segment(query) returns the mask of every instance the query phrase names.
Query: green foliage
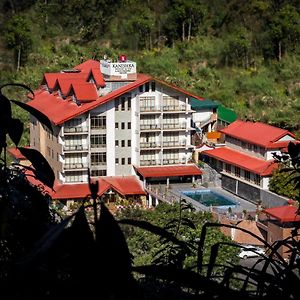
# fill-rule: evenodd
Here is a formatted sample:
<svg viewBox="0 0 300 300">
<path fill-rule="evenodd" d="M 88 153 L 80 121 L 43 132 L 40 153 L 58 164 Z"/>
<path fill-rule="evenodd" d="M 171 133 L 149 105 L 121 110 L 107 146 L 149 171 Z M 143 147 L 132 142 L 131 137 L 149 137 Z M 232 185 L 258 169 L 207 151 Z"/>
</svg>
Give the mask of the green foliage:
<svg viewBox="0 0 300 300">
<path fill-rule="evenodd" d="M 212 217 L 210 213 L 202 212 L 196 212 L 189 208 L 184 209 L 183 203 L 171 205 L 162 203 L 153 210 L 133 209 L 130 207 L 121 211 L 117 217 L 122 220 L 123 219 L 143 220 L 160 227 L 164 228 L 169 232 L 173 234 L 179 239 L 190 245 L 191 253 L 187 254 L 180 253 L 183 257 L 183 268 L 195 268 L 197 260 L 197 242 L 199 240 L 203 224 L 210 221 Z M 128 227 L 128 224 L 124 229 L 124 233 L 126 237 L 129 248 L 134 257 L 134 265 L 146 265 L 163 258 L 170 259 L 162 254 L 169 254 L 170 249 L 170 245 L 166 246 L 159 236 L 139 228 Z M 205 248 L 204 262 L 208 263 L 210 255 L 210 247 L 214 244 L 216 240 L 221 241 L 230 241 L 221 234 L 219 230 L 213 229 L 207 233 L 207 238 Z M 232 255 L 234 251 L 228 255 L 228 247 L 224 247 L 218 257 L 218 263 L 225 262 L 237 263 L 236 255 Z"/>
</svg>

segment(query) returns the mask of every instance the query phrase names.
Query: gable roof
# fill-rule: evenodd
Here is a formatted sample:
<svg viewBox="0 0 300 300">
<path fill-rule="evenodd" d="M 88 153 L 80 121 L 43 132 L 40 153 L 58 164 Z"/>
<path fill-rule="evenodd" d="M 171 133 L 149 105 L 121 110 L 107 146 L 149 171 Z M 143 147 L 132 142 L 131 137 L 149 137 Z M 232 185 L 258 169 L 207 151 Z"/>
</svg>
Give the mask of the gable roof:
<svg viewBox="0 0 300 300">
<path fill-rule="evenodd" d="M 180 176 L 197 175 L 201 175 L 203 172 L 194 164 L 190 164 L 188 165 L 183 165 L 163 166 L 159 166 L 139 167 L 135 167 L 136 172 L 140 174 L 141 176 L 145 178 L 154 177 L 175 177 Z"/>
<path fill-rule="evenodd" d="M 281 142 L 277 145 L 276 142 L 286 135 L 288 135 L 293 138 L 296 137 L 292 133 L 286 130 L 263 123 L 259 122 L 244 121 L 240 120 L 236 120 L 236 121 L 232 123 L 225 128 L 219 131 L 225 134 L 243 141 L 258 145 L 268 149 L 269 148 L 281 148 L 284 143 L 285 147 L 290 141 Z"/>
<path fill-rule="evenodd" d="M 89 90 L 89 97 L 85 96 L 87 91 L 76 90 L 78 95 L 80 92 L 81 105 L 78 105 L 69 99 L 64 100 L 56 93 L 51 93 L 42 87 L 35 92 L 35 96 L 28 104 L 45 114 L 55 125 L 59 125 L 75 117 L 85 113 L 118 97 L 135 89 L 144 84 L 153 80 L 161 84 L 186 95 L 202 101 L 203 98 L 177 87 L 163 81 L 144 74 L 137 74 L 137 78 L 136 80 L 105 95 L 99 96 L 95 99 L 89 99 L 94 97 L 92 90 Z M 83 83 L 87 83 L 91 74 L 98 85 L 103 86 L 104 81 L 102 73 L 100 71 L 100 61 L 89 60 L 79 65 L 75 66 L 74 72 L 66 73 L 45 73 L 43 80 L 52 91 L 58 83 L 65 97 L 70 90 L 72 84 L 74 89 L 77 84 Z M 80 70 L 77 74 L 76 70 Z M 82 86 L 89 86 L 86 84 Z M 87 100 L 94 100 L 90 102 Z"/>
<path fill-rule="evenodd" d="M 134 176 L 117 176 L 113 177 L 100 177 L 97 179 L 99 183 L 99 190 L 98 195 L 100 196 L 107 192 L 110 189 L 112 189 L 124 196 L 129 195 L 146 195 L 146 194 L 139 180 Z M 79 184 L 56 184 L 54 188 L 55 191 L 50 193 L 52 198 L 61 200 L 66 199 L 81 199 L 86 197 L 90 195 L 89 184 L 87 183 L 81 183 Z"/>
<path fill-rule="evenodd" d="M 274 218 L 278 219 L 281 223 L 290 222 L 299 222 L 300 220 L 300 216 L 297 207 L 291 205 L 287 205 L 285 206 L 281 206 L 269 208 L 264 210 L 265 213 Z"/>
<path fill-rule="evenodd" d="M 206 150 L 201 153 L 214 158 L 241 168 L 248 171 L 252 172 L 261 176 L 269 176 L 272 174 L 273 170 L 277 168 L 278 164 L 273 160 L 269 160 L 267 161 L 262 159 L 256 158 L 251 156 L 229 148 L 227 147 L 221 147 L 210 150 Z"/>
</svg>

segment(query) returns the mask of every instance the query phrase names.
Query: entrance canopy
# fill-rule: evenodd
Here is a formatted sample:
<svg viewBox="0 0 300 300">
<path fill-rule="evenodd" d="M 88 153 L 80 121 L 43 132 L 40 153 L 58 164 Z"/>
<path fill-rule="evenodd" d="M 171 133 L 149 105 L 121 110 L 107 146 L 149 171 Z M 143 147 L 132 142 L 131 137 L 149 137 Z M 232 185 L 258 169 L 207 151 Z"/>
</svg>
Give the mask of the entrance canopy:
<svg viewBox="0 0 300 300">
<path fill-rule="evenodd" d="M 192 176 L 201 175 L 203 172 L 194 164 L 190 164 L 188 165 L 183 165 L 161 166 L 139 167 L 135 167 L 136 172 L 142 176 L 143 178 L 158 177 L 173 177 L 188 176 Z"/>
</svg>

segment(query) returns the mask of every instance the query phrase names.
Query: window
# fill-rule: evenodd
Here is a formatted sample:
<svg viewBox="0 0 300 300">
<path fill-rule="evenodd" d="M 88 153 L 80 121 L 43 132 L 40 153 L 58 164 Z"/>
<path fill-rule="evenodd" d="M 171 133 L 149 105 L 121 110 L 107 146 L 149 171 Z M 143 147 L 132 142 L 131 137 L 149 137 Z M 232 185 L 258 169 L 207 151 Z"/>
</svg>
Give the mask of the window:
<svg viewBox="0 0 300 300">
<path fill-rule="evenodd" d="M 145 92 L 149 92 L 149 82 L 148 82 L 146 83 L 145 84 Z"/>
<path fill-rule="evenodd" d="M 116 158 L 115 160 L 115 164 L 118 165 L 119 163 L 119 158 Z"/>
<path fill-rule="evenodd" d="M 68 172 L 66 176 L 66 182 L 83 182 L 83 177 L 84 173 L 83 172 L 71 171 L 72 172 Z"/>
<path fill-rule="evenodd" d="M 258 174 L 254 174 L 254 182 L 255 184 L 260 186 L 260 176 Z"/>
<path fill-rule="evenodd" d="M 116 99 L 115 100 L 115 110 L 118 111 L 119 109 L 120 99 L 118 98 Z"/>
<path fill-rule="evenodd" d="M 49 146 L 47 146 L 47 153 L 50 158 L 51 152 L 51 150 Z"/>
<path fill-rule="evenodd" d="M 127 97 L 127 106 L 128 110 L 131 110 L 131 98 L 129 97 Z"/>
<path fill-rule="evenodd" d="M 241 169 L 240 168 L 235 166 L 234 170 L 235 168 L 235 175 L 236 177 L 240 177 Z"/>
<path fill-rule="evenodd" d="M 97 148 L 100 147 L 106 147 L 106 135 L 102 134 L 98 134 L 100 135 L 91 135 L 91 147 Z"/>
<path fill-rule="evenodd" d="M 231 173 L 231 165 L 227 163 L 225 165 L 225 169 L 227 173 Z"/>
<path fill-rule="evenodd" d="M 122 165 L 125 165 L 125 158 L 122 158 Z"/>
<path fill-rule="evenodd" d="M 91 129 L 105 129 L 106 127 L 106 116 L 91 116 Z"/>
<path fill-rule="evenodd" d="M 119 140 L 115 140 L 115 146 L 118 147 L 119 145 Z"/>
<path fill-rule="evenodd" d="M 131 129 L 131 122 L 128 122 L 127 127 L 129 129 Z"/>
<path fill-rule="evenodd" d="M 51 152 L 52 156 L 51 154 L 52 158 L 54 158 L 54 150 L 52 148 L 52 154 Z"/>
<path fill-rule="evenodd" d="M 115 129 L 118 129 L 119 127 L 119 125 L 117 121 L 115 124 Z"/>
<path fill-rule="evenodd" d="M 128 147 L 131 147 L 131 140 L 128 140 L 127 143 Z"/>
<path fill-rule="evenodd" d="M 141 92 L 142 94 L 143 90 L 143 85 L 140 85 L 139 88 L 139 92 Z"/>
<path fill-rule="evenodd" d="M 156 86 L 155 81 L 152 81 L 151 84 L 151 90 L 153 93 L 156 89 Z"/>
<path fill-rule="evenodd" d="M 121 129 L 125 129 L 125 122 L 122 122 L 121 125 Z"/>
<path fill-rule="evenodd" d="M 245 170 L 244 175 L 245 180 L 250 181 L 250 172 Z"/>
<path fill-rule="evenodd" d="M 125 147 L 125 140 L 122 140 L 121 143 L 121 147 Z"/>
<path fill-rule="evenodd" d="M 99 165 L 105 165 L 106 163 L 106 153 L 102 153 L 101 152 L 97 153 L 92 153 L 91 156 L 91 164 L 92 166 Z"/>
<path fill-rule="evenodd" d="M 125 109 L 125 97 L 121 97 L 121 110 L 124 111 Z"/>
<path fill-rule="evenodd" d="M 102 176 L 106 176 L 107 174 L 106 170 L 92 170 L 91 172 L 91 176 L 95 177 Z"/>
<path fill-rule="evenodd" d="M 131 158 L 129 156 L 128 161 L 128 165 L 132 164 L 131 163 Z"/>
</svg>

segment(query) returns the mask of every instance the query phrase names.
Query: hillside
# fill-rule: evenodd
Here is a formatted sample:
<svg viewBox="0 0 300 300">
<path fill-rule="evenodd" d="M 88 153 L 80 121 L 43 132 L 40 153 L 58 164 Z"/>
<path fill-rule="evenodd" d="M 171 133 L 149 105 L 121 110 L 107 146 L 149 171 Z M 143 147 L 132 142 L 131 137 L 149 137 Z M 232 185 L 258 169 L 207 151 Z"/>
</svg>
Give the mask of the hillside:
<svg viewBox="0 0 300 300">
<path fill-rule="evenodd" d="M 21 82 L 35 89 L 41 81 L 43 73 L 69 68 L 87 59 L 99 59 L 106 55 L 114 59 L 123 52 L 129 58 L 137 62 L 138 71 L 150 74 L 194 92 L 206 98 L 216 100 L 235 110 L 241 119 L 252 119 L 270 123 L 290 130 L 297 133 L 300 129 L 299 115 L 300 101 L 300 9 L 297 1 L 254 0 L 248 1 L 201 1 L 201 5 L 190 1 L 177 0 L 171 1 L 116 1 L 68 1 L 66 5 L 59 1 L 2 1 L 0 3 L 0 30 L 5 33 L 0 38 L 0 84 L 11 82 Z"/>
</svg>

